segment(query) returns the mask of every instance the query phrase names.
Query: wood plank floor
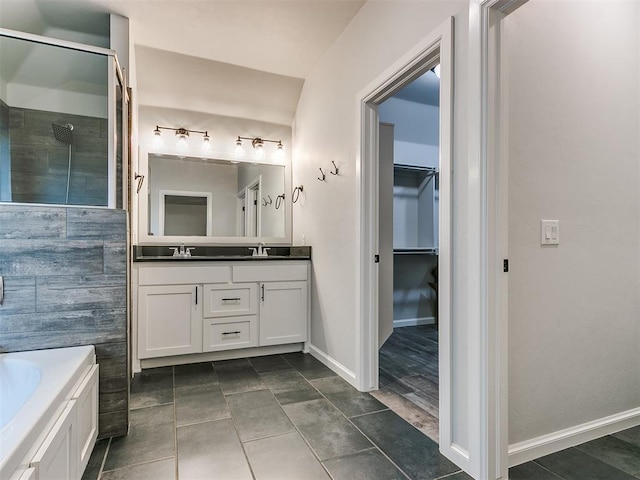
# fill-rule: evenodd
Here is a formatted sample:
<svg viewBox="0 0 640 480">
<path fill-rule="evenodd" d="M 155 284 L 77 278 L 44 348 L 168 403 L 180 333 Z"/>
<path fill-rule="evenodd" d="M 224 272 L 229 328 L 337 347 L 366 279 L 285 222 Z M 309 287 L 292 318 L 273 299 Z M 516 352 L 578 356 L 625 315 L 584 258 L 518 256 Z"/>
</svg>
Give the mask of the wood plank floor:
<svg viewBox="0 0 640 480">
<path fill-rule="evenodd" d="M 438 442 L 438 400 L 439 396 L 438 375 L 438 331 L 434 325 L 419 326 L 396 328 L 379 352 L 379 391 L 372 393 L 376 398 L 434 440 Z"/>
</svg>

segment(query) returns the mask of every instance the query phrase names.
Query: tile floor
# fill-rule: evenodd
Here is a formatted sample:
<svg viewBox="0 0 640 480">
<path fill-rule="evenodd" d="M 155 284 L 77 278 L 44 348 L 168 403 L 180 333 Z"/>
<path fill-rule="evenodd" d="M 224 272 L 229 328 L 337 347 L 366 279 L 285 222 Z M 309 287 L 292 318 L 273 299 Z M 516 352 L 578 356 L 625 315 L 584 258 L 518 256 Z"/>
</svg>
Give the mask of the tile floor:
<svg viewBox="0 0 640 480">
<path fill-rule="evenodd" d="M 438 445 L 367 393 L 360 393 L 312 357 L 298 353 L 146 370 L 132 382 L 130 429 L 129 436 L 98 441 L 82 480 L 256 479 L 286 480 L 345 479 L 354 480 L 425 479 L 467 480 L 471 478 L 438 453 Z M 640 480 L 640 426 L 631 429 L 546 456 L 510 469 L 510 480 Z"/>
<path fill-rule="evenodd" d="M 131 391 L 129 436 L 102 440 L 96 446 L 82 480 L 206 479 L 234 480 L 238 479 L 307 480 L 324 479 L 347 480 L 428 479 L 467 480 L 471 478 L 438 453 L 438 445 L 367 393 L 360 393 L 311 356 L 293 352 L 289 354 L 145 370 L 133 380 Z"/>
</svg>

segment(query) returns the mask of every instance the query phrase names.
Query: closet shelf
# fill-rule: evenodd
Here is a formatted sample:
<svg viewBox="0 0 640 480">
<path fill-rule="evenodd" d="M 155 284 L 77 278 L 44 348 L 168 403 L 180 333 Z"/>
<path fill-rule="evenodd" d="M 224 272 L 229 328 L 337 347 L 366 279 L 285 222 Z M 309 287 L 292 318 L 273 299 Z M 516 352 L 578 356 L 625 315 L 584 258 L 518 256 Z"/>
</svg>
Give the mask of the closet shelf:
<svg viewBox="0 0 640 480">
<path fill-rule="evenodd" d="M 399 248 L 393 248 L 394 255 L 438 255 L 438 249 L 434 247 L 403 247 Z"/>
</svg>

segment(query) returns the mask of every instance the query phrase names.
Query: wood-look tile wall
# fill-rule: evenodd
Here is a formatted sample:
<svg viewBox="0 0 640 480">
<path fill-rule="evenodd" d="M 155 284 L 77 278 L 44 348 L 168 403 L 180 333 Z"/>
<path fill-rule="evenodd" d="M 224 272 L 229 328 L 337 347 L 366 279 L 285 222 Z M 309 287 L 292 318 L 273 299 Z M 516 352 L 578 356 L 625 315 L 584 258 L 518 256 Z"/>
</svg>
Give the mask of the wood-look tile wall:
<svg viewBox="0 0 640 480">
<path fill-rule="evenodd" d="M 0 205 L 0 275 L 4 276 L 5 290 L 4 304 L 0 307 L 0 352 L 7 352 L 94 344 L 100 371 L 99 417 L 100 437 L 126 435 L 128 422 L 127 333 L 126 296 L 126 219 L 124 211 L 104 209 Z"/>
<path fill-rule="evenodd" d="M 74 126 L 72 133 L 73 137 L 69 194 L 69 204 L 107 206 L 108 170 L 108 136 L 107 119 L 77 115 L 19 108 L 9 106 L 9 130 L 10 144 L 12 201 L 18 203 L 32 203 L 65 204 L 69 149 L 68 145 L 55 139 L 52 127 L 53 123 L 63 125 L 70 123 Z"/>
</svg>

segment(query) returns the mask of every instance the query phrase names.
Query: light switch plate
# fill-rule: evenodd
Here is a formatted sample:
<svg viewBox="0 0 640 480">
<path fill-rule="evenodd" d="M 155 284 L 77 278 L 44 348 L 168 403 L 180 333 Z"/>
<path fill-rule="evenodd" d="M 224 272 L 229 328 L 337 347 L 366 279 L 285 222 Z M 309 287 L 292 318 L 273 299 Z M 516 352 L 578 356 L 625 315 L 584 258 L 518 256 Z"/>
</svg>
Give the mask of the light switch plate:
<svg viewBox="0 0 640 480">
<path fill-rule="evenodd" d="M 559 245 L 559 220 L 545 220 L 541 220 L 540 235 L 540 239 L 541 245 Z"/>
</svg>

